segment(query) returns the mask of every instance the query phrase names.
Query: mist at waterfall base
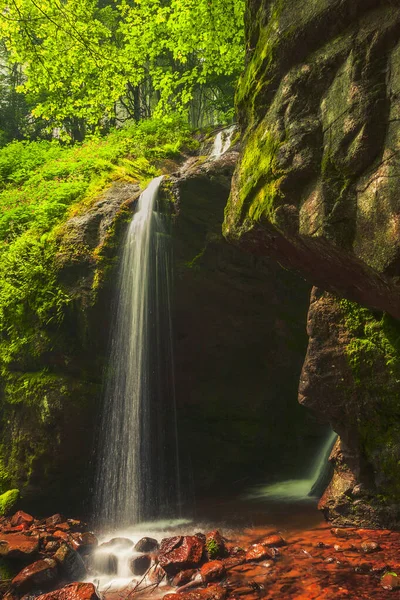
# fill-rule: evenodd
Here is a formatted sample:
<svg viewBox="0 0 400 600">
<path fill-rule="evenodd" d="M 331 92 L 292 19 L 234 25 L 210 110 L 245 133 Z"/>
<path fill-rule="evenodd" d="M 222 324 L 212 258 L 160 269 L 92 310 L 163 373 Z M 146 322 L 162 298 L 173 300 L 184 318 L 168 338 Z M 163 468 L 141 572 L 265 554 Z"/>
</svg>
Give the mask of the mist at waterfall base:
<svg viewBox="0 0 400 600">
<path fill-rule="evenodd" d="M 295 502 L 308 501 L 320 497 L 329 482 L 332 468 L 329 462 L 329 457 L 333 447 L 337 439 L 337 434 L 331 431 L 323 442 L 316 456 L 315 461 L 305 478 L 286 480 L 267 485 L 261 485 L 253 488 L 246 494 L 246 498 L 254 500 L 265 500 L 287 502 Z"/>
<path fill-rule="evenodd" d="M 98 457 L 95 496 L 95 518 L 99 528 L 111 530 L 148 520 L 179 515 L 180 497 L 172 341 L 171 302 L 172 250 L 166 217 L 156 210 L 161 176 L 151 182 L 139 199 L 136 211 L 129 226 L 123 246 L 114 311 L 109 367 L 106 377 L 104 401 L 98 445 Z"/>
</svg>

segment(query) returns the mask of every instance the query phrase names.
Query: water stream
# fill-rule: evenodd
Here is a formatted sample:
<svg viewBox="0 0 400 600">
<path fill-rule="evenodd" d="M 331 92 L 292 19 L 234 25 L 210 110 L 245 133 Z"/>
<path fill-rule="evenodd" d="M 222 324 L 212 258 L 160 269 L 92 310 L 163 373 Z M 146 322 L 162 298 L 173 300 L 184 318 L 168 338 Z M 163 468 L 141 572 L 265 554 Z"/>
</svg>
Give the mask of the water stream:
<svg viewBox="0 0 400 600">
<path fill-rule="evenodd" d="M 301 479 L 295 479 L 287 480 L 264 486 L 259 486 L 251 490 L 247 497 L 253 499 L 264 499 L 284 501 L 296 501 L 307 500 L 311 498 L 316 497 L 321 493 L 328 483 L 330 466 L 328 460 L 333 447 L 337 438 L 337 434 L 332 431 L 327 437 L 320 449 L 314 463 L 311 467 L 307 476 Z"/>
<path fill-rule="evenodd" d="M 229 148 L 231 144 L 233 134 L 235 130 L 235 125 L 233 125 L 228 128 L 220 130 L 215 137 L 213 147 L 210 156 L 211 159 L 216 160 L 226 152 Z"/>
<path fill-rule="evenodd" d="M 109 366 L 106 380 L 104 405 L 100 432 L 96 486 L 95 511 L 99 527 L 110 530 L 177 513 L 179 505 L 179 474 L 177 454 L 176 416 L 174 390 L 171 311 L 171 282 L 172 266 L 170 238 L 165 217 L 157 209 L 158 192 L 162 177 L 155 178 L 141 195 L 125 239 L 118 280 L 118 292 L 115 304 Z"/>
</svg>

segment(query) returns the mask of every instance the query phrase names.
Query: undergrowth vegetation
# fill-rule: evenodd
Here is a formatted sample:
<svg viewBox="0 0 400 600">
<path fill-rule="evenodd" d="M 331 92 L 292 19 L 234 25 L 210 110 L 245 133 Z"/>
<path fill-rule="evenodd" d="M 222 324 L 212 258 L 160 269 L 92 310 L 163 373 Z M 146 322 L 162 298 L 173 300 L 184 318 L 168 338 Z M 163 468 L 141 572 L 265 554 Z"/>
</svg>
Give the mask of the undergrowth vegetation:
<svg viewBox="0 0 400 600">
<path fill-rule="evenodd" d="M 59 283 L 54 259 L 58 246 L 57 237 L 60 227 L 66 220 L 87 210 L 94 202 L 100 193 L 115 181 L 139 182 L 143 185 L 159 173 L 159 160 L 178 157 L 180 152 L 194 144 L 189 129 L 178 120 L 169 124 L 148 121 L 112 133 L 103 138 L 92 138 L 79 145 L 64 146 L 57 141 L 13 142 L 0 150 L 0 367 L 2 373 L 18 354 L 20 359 L 26 354 L 30 360 L 41 353 L 42 346 L 47 344 L 44 328 L 56 326 L 63 318 L 65 308 L 70 301 L 68 293 Z"/>
</svg>

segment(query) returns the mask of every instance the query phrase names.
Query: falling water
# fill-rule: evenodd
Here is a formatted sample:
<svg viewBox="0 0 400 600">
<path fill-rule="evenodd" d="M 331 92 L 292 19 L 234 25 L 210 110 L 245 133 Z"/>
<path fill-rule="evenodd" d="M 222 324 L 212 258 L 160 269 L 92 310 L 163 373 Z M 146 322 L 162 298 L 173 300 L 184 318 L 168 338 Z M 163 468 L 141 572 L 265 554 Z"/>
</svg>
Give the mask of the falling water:
<svg viewBox="0 0 400 600">
<path fill-rule="evenodd" d="M 235 125 L 233 125 L 227 129 L 220 130 L 217 134 L 214 140 L 214 143 L 210 157 L 215 160 L 224 154 L 229 148 L 231 144 L 232 136 L 235 130 Z"/>
<path fill-rule="evenodd" d="M 328 484 L 330 466 L 328 460 L 333 447 L 337 438 L 337 434 L 332 431 L 326 439 L 319 451 L 314 463 L 311 468 L 308 477 L 301 479 L 288 480 L 279 482 L 266 486 L 260 486 L 251 491 L 247 497 L 255 499 L 288 500 L 305 500 L 318 495 L 323 489 L 324 483 Z"/>
<path fill-rule="evenodd" d="M 100 434 L 96 492 L 96 514 L 100 526 L 108 529 L 131 525 L 149 519 L 159 518 L 173 514 L 179 503 L 179 482 L 173 366 L 171 313 L 171 248 L 165 216 L 157 212 L 157 199 L 162 176 L 152 181 L 139 198 L 137 209 L 129 226 L 124 245 L 119 275 L 118 288 L 112 333 L 110 362 L 106 380 L 105 397 Z"/>
</svg>

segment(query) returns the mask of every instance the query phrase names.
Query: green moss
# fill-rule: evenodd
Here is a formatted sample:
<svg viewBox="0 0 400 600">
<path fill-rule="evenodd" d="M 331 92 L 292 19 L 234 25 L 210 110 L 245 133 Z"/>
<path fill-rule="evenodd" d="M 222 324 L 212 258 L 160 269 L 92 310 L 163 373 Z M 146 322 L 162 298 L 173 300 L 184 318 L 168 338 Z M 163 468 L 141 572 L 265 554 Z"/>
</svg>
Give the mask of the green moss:
<svg viewBox="0 0 400 600">
<path fill-rule="evenodd" d="M 206 549 L 209 559 L 214 559 L 218 557 L 220 550 L 220 548 L 216 540 L 212 538 L 211 538 L 206 541 Z"/>
<path fill-rule="evenodd" d="M 261 88 L 265 88 L 273 79 L 273 68 L 276 63 L 276 55 L 280 42 L 279 21 L 284 5 L 284 0 L 275 0 L 270 7 L 270 17 L 266 27 L 261 27 L 257 44 L 250 62 L 239 81 L 236 93 L 236 103 L 240 112 L 242 106 L 250 116 L 250 120 L 254 120 L 254 99 L 263 93 Z"/>
<path fill-rule="evenodd" d="M 10 513 L 18 500 L 20 495 L 19 489 L 12 489 L 0 495 L 0 516 L 6 515 Z"/>
<path fill-rule="evenodd" d="M 273 222 L 274 212 L 281 195 L 279 187 L 285 173 L 279 168 L 277 156 L 282 143 L 277 137 L 272 130 L 267 129 L 261 124 L 256 130 L 252 132 L 247 140 L 237 173 L 238 179 L 238 198 L 230 197 L 225 212 L 225 233 L 229 233 L 229 225 L 232 221 L 236 223 L 247 216 L 255 222 L 265 217 Z"/>
<path fill-rule="evenodd" d="M 388 502 L 395 500 L 399 502 L 400 494 L 400 328 L 400 323 L 385 313 L 377 315 L 353 302 L 342 300 L 340 305 L 344 315 L 344 323 L 350 335 L 350 340 L 346 348 L 347 357 L 352 370 L 358 399 L 358 427 L 361 443 L 367 458 L 374 469 L 378 479 L 383 479 L 380 494 L 386 497 Z"/>
</svg>

